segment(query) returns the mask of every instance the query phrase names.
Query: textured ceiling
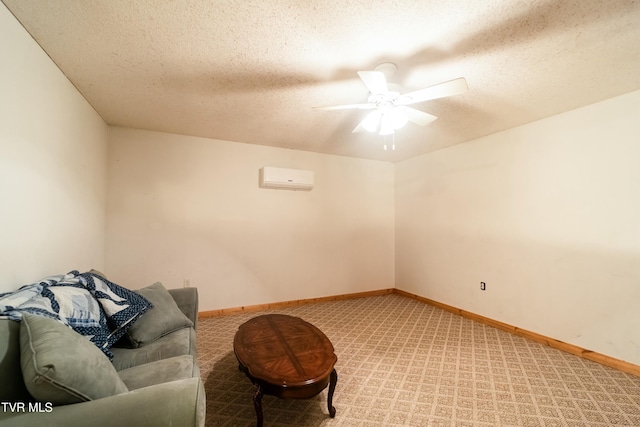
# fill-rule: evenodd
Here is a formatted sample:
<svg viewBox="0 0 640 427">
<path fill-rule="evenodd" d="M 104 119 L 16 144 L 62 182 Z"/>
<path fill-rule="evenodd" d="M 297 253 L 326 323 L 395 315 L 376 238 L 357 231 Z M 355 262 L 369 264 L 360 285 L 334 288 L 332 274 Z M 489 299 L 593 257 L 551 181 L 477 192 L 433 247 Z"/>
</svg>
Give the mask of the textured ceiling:
<svg viewBox="0 0 640 427">
<path fill-rule="evenodd" d="M 639 89 L 640 85 L 640 4 L 630 0 L 483 1 L 419 0 L 368 1 L 232 0 L 91 0 L 1 0 L 5 4 L 108 124 L 387 161 L 398 161 Z M 396 151 L 383 151 L 384 137 L 367 133 L 351 134 L 366 110 L 316 111 L 313 106 L 366 102 L 368 92 L 355 72 L 372 69 L 381 62 L 395 62 L 399 68 L 391 80 L 406 92 L 464 76 L 471 88 L 466 94 L 412 105 L 440 118 L 424 128 L 411 123 L 395 134 Z"/>
</svg>

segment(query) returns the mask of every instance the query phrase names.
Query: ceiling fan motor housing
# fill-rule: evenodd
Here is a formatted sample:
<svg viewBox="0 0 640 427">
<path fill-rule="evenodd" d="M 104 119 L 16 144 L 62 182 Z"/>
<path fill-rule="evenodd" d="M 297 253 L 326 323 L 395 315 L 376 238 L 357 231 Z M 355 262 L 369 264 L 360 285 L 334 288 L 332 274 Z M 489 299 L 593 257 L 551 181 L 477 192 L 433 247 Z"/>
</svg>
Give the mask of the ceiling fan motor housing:
<svg viewBox="0 0 640 427">
<path fill-rule="evenodd" d="M 368 97 L 367 102 L 375 104 L 377 108 L 384 106 L 393 106 L 396 102 L 400 95 L 398 92 L 392 91 L 385 94 L 373 94 Z"/>
</svg>

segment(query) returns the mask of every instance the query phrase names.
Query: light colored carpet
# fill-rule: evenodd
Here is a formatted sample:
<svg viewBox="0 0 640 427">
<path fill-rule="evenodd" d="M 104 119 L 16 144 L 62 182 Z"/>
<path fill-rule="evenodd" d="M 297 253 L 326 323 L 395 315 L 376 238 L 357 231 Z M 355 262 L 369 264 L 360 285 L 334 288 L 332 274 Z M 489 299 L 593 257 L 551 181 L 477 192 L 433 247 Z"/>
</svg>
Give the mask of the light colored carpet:
<svg viewBox="0 0 640 427">
<path fill-rule="evenodd" d="M 298 316 L 320 328 L 333 343 L 338 359 L 336 366 L 338 381 L 333 401 L 338 413 L 334 419 L 329 418 L 326 405 L 327 389 L 311 400 L 282 400 L 269 396 L 263 397 L 264 426 L 542 426 L 640 426 L 640 378 L 516 336 L 403 296 L 390 295 L 326 302 L 268 311 Z M 254 388 L 244 374 L 240 372 L 233 351 L 233 338 L 238 326 L 261 312 L 234 315 L 200 320 L 198 326 L 198 357 L 207 394 L 207 426 L 255 426 L 256 418 L 252 400 Z"/>
</svg>

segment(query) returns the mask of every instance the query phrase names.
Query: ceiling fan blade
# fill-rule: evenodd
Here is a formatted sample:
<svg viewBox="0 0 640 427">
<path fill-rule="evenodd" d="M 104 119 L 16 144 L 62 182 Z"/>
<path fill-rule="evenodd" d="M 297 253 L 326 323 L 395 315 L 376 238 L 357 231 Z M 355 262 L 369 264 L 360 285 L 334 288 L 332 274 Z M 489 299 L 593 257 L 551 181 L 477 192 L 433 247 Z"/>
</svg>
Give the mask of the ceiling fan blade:
<svg viewBox="0 0 640 427">
<path fill-rule="evenodd" d="M 388 93 L 388 88 L 385 75 L 379 71 L 357 71 L 358 74 L 371 93 L 373 95 L 384 94 Z"/>
<path fill-rule="evenodd" d="M 423 89 L 407 93 L 400 96 L 396 103 L 398 105 L 408 105 L 434 99 L 451 96 L 463 93 L 468 90 L 468 86 L 466 80 L 462 77 L 442 83 Z"/>
<path fill-rule="evenodd" d="M 437 117 L 433 115 L 427 113 L 410 107 L 404 106 L 399 107 L 407 118 L 410 121 L 421 126 L 424 126 L 433 121 L 437 119 Z"/>
<path fill-rule="evenodd" d="M 376 108 L 375 104 L 349 104 L 345 105 L 324 106 L 316 107 L 311 107 L 315 110 L 332 110 L 355 109 L 371 109 Z"/>
<path fill-rule="evenodd" d="M 364 120 L 363 120 L 353 129 L 352 133 L 366 132 L 366 128 L 363 125 Z"/>
<path fill-rule="evenodd" d="M 374 110 L 366 115 L 365 117 L 351 133 L 363 132 L 361 131 L 375 132 L 378 130 L 382 116 L 381 110 Z"/>
</svg>

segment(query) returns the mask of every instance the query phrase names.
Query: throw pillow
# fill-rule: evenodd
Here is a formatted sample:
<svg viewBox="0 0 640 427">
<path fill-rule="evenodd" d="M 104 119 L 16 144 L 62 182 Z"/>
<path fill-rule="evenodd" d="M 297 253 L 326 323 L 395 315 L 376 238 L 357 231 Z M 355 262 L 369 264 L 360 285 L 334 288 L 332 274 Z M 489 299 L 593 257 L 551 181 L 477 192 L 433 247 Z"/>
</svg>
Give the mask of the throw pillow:
<svg viewBox="0 0 640 427">
<path fill-rule="evenodd" d="M 20 344 L 22 373 L 25 385 L 32 396 L 39 401 L 50 402 L 54 405 L 70 404 L 102 398 L 128 391 L 108 358 L 88 340 L 57 320 L 28 313 L 23 313 L 20 328 Z"/>
<path fill-rule="evenodd" d="M 171 295 L 161 283 L 157 282 L 147 287 L 136 291 L 147 299 L 153 304 L 153 308 L 151 309 L 143 316 L 128 330 L 127 334 L 133 346 L 138 347 L 151 342 L 176 330 L 187 327 L 192 327 L 193 323 L 179 308 Z"/>
</svg>

